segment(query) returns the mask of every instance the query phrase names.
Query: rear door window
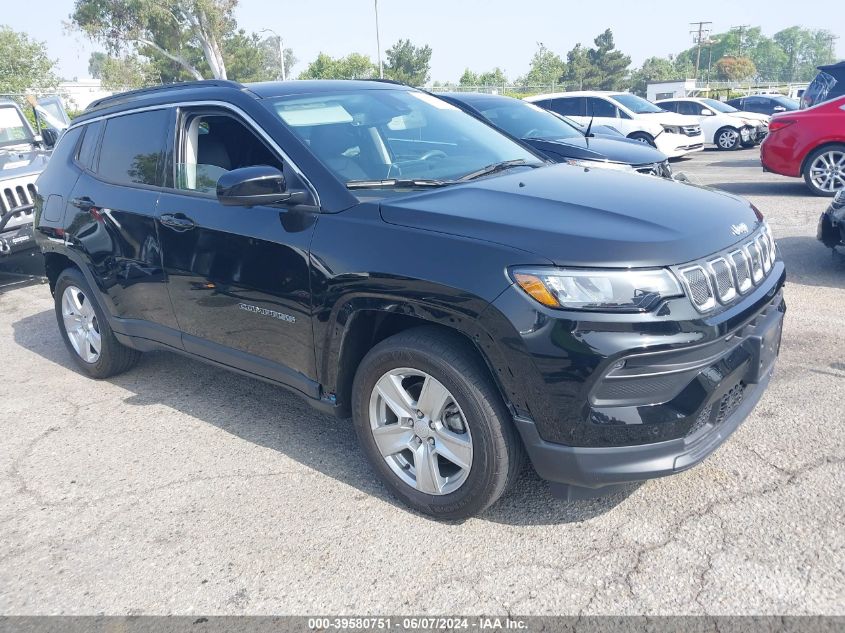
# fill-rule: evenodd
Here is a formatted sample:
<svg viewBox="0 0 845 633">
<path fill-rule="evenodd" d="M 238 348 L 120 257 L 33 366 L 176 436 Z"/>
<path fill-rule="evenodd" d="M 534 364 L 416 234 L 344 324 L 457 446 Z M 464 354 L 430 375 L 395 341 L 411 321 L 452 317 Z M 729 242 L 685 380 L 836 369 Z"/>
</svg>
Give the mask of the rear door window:
<svg viewBox="0 0 845 633">
<path fill-rule="evenodd" d="M 84 126 L 84 136 L 78 152 L 77 159 L 78 163 L 86 169 L 91 169 L 94 162 L 95 152 L 103 124 L 103 121 L 96 121 Z"/>
<path fill-rule="evenodd" d="M 582 97 L 563 97 L 550 99 L 547 107 L 554 112 L 566 116 L 585 116 L 585 109 L 586 99 Z"/>
<path fill-rule="evenodd" d="M 107 120 L 100 148 L 97 173 L 104 179 L 115 184 L 162 186 L 162 162 L 167 136 L 167 128 L 170 118 L 170 110 L 163 109 L 118 116 Z"/>
<path fill-rule="evenodd" d="M 598 118 L 617 118 L 617 107 L 604 99 L 593 97 L 591 97 L 586 99 L 586 116 L 594 116 Z"/>
</svg>

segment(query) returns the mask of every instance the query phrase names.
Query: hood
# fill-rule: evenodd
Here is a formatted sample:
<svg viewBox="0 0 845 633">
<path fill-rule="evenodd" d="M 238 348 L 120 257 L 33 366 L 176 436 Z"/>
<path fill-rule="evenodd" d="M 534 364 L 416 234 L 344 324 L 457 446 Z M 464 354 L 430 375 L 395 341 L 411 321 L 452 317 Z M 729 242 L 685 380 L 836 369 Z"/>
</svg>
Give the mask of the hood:
<svg viewBox="0 0 845 633">
<path fill-rule="evenodd" d="M 512 171 L 504 175 L 383 201 L 381 210 L 384 222 L 497 243 L 539 255 L 558 265 L 622 267 L 674 265 L 701 258 L 727 247 L 746 237 L 732 235 L 731 225 L 745 223 L 752 232 L 761 221 L 750 203 L 732 195 L 662 178 L 553 164 L 539 169 Z"/>
<path fill-rule="evenodd" d="M 10 178 L 40 174 L 46 166 L 49 156 L 49 152 L 33 148 L 27 144 L 9 147 L 0 147 L 0 181 Z"/>
<path fill-rule="evenodd" d="M 760 123 L 760 122 L 768 124 L 770 116 L 764 114 L 742 111 L 734 113 L 727 113 L 731 116 L 746 119 L 754 123 Z"/>
<path fill-rule="evenodd" d="M 664 162 L 667 158 L 663 153 L 644 143 L 620 137 L 597 137 L 588 138 L 584 137 L 554 140 L 546 139 L 525 139 L 525 142 L 555 161 L 560 162 L 568 158 L 608 161 L 633 165 L 639 165 Z"/>
</svg>

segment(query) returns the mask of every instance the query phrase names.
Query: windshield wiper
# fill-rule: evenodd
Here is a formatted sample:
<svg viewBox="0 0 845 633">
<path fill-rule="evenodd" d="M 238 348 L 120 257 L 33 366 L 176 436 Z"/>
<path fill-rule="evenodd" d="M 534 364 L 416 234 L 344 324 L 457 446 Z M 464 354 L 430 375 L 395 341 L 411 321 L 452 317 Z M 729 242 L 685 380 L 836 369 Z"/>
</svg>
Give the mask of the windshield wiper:
<svg viewBox="0 0 845 633">
<path fill-rule="evenodd" d="M 458 182 L 462 182 L 476 179 L 480 177 L 508 169 L 513 167 L 522 166 L 528 166 L 534 168 L 541 166 L 543 163 L 530 163 L 523 159 L 514 159 L 491 164 L 458 178 Z"/>
<path fill-rule="evenodd" d="M 440 187 L 455 183 L 455 181 L 432 179 L 394 179 L 374 180 L 351 180 L 346 183 L 347 189 L 354 189 L 377 188 L 385 187 L 396 188 L 406 187 L 410 188 L 417 187 Z"/>
</svg>

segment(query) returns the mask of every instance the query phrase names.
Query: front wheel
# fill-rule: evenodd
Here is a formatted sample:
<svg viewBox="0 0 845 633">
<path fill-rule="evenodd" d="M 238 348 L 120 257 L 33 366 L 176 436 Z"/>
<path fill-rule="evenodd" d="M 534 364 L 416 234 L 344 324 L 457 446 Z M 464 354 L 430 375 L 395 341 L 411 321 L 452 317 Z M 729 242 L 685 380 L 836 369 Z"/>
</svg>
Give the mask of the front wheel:
<svg viewBox="0 0 845 633">
<path fill-rule="evenodd" d="M 398 498 L 415 509 L 440 519 L 464 519 L 479 513 L 494 503 L 517 477 L 522 464 L 523 450 L 507 410 L 485 366 L 470 345 L 457 335 L 434 328 L 422 327 L 395 335 L 375 346 L 363 359 L 356 373 L 353 388 L 353 420 L 360 444 L 379 477 Z"/>
<path fill-rule="evenodd" d="M 652 147 L 656 147 L 655 141 L 653 137 L 647 133 L 643 132 L 636 132 L 629 135 L 628 138 L 634 140 L 638 141 L 651 146 Z"/>
<path fill-rule="evenodd" d="M 730 127 L 724 127 L 717 131 L 714 142 L 718 149 L 728 151 L 736 150 L 740 147 L 741 141 L 741 137 L 740 133 L 737 129 Z"/>
<path fill-rule="evenodd" d="M 809 155 L 804 165 L 803 174 L 806 183 L 814 195 L 823 196 L 833 196 L 840 190 L 845 188 L 845 145 L 837 144 L 817 149 Z"/>
<path fill-rule="evenodd" d="M 103 379 L 126 371 L 134 365 L 140 356 L 140 352 L 122 345 L 114 336 L 103 311 L 97 303 L 93 292 L 81 272 L 74 268 L 68 268 L 58 275 L 54 290 L 55 311 L 61 335 L 68 349 L 78 366 L 92 378 Z"/>
</svg>

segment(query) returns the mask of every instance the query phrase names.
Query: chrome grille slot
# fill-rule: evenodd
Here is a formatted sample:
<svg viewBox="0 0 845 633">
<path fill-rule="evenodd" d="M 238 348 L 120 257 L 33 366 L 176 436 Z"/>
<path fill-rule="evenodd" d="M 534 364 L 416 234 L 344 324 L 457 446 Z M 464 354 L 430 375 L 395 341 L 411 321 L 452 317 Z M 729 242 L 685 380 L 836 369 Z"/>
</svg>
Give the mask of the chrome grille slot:
<svg viewBox="0 0 845 633">
<path fill-rule="evenodd" d="M 763 277 L 763 269 L 761 255 L 755 242 L 752 241 L 744 246 L 744 250 L 749 259 L 751 270 L 752 280 L 755 285 L 761 281 Z"/>
<path fill-rule="evenodd" d="M 690 294 L 690 298 L 694 304 L 699 310 L 704 311 L 710 310 L 715 304 L 715 300 L 714 295 L 707 272 L 700 266 L 694 266 L 681 271 L 686 286 Z"/>
<path fill-rule="evenodd" d="M 731 261 L 737 288 L 740 294 L 744 294 L 753 287 L 750 273 L 749 262 L 745 254 L 742 250 L 732 251 L 729 256 Z"/>
<path fill-rule="evenodd" d="M 20 209 L 10 217 L 5 218 L 4 231 L 12 230 L 32 222 L 33 212 L 33 205 L 36 199 L 36 189 L 34 183 L 38 175 L 34 174 L 29 176 L 5 179 L 0 179 L 0 216 L 5 215 L 15 209 Z M 0 172 L 0 178 L 2 178 L 2 172 Z"/>
<path fill-rule="evenodd" d="M 727 303 L 734 299 L 737 293 L 734 284 L 731 268 L 728 263 L 724 258 L 720 257 L 709 262 L 710 271 L 713 277 L 715 290 L 717 297 L 721 303 Z"/>
<path fill-rule="evenodd" d="M 755 240 L 756 243 L 761 254 L 762 265 L 764 273 L 768 273 L 771 268 L 773 262 L 770 256 L 770 252 L 768 239 L 761 233 Z"/>
</svg>

